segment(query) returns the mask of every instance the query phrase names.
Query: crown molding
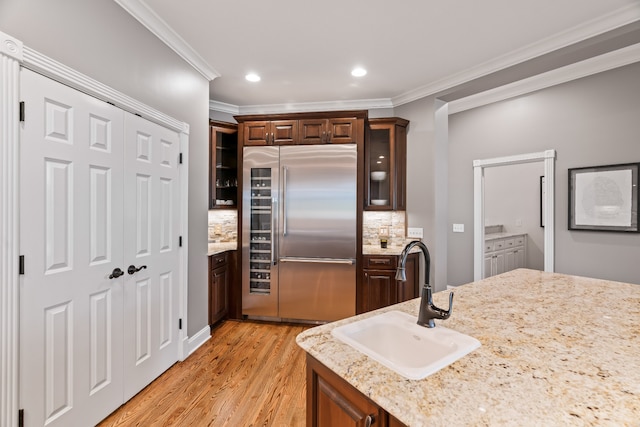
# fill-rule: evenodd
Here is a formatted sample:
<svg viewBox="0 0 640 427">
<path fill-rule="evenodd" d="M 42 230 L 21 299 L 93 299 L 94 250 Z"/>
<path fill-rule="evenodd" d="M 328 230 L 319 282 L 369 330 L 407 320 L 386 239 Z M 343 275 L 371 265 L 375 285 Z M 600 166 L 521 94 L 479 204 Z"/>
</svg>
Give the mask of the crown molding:
<svg viewBox="0 0 640 427">
<path fill-rule="evenodd" d="M 159 16 L 142 0 L 113 0 L 118 4 L 127 12 L 138 21 L 200 73 L 210 82 L 221 75 L 212 67 L 181 37 Z"/>
<path fill-rule="evenodd" d="M 289 112 L 327 111 L 346 109 L 377 109 L 394 108 L 425 97 L 436 95 L 445 90 L 503 69 L 507 68 L 590 38 L 630 23 L 640 20 L 640 9 L 634 4 L 610 13 L 481 64 L 477 66 L 394 97 L 385 99 L 337 101 L 310 103 L 258 105 L 239 106 L 211 101 L 210 110 L 234 114 L 263 114 Z M 633 48 L 624 48 L 616 53 L 612 52 L 555 70 L 449 103 L 449 114 L 516 96 L 632 63 L 637 62 Z M 608 60 L 613 61 L 607 65 Z"/>
<path fill-rule="evenodd" d="M 173 118 L 108 86 L 46 56 L 24 45 L 23 50 L 24 60 L 22 66 L 101 100 L 111 103 L 124 110 L 171 129 L 189 135 L 189 124 Z"/>
<path fill-rule="evenodd" d="M 630 23 L 640 20 L 640 8 L 636 5 L 630 5 L 600 17 L 541 40 L 459 73 L 407 92 L 391 99 L 394 106 L 398 106 L 429 96 L 433 95 L 452 87 L 529 60 L 598 35 Z"/>
<path fill-rule="evenodd" d="M 243 115 L 254 114 L 270 114 L 287 113 L 348 110 L 368 110 L 394 108 L 389 98 L 382 98 L 380 99 L 350 100 L 318 102 L 279 104 L 257 105 L 238 106 L 217 101 L 210 101 L 210 110 L 233 114 L 239 114 Z"/>
<path fill-rule="evenodd" d="M 240 114 L 240 107 L 236 105 L 231 104 L 213 100 L 209 100 L 209 111 L 215 111 L 235 115 Z"/>
<path fill-rule="evenodd" d="M 449 115 L 515 97 L 602 72 L 634 63 L 640 62 L 640 44 L 636 44 L 627 47 L 569 65 L 509 84 L 457 100 L 449 102 Z"/>
</svg>

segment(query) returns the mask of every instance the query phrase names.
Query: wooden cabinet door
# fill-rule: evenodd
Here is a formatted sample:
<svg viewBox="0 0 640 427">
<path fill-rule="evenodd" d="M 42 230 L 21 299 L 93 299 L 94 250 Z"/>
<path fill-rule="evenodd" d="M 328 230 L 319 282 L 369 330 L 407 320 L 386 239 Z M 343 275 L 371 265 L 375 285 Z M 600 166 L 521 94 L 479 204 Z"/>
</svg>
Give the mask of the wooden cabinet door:
<svg viewBox="0 0 640 427">
<path fill-rule="evenodd" d="M 297 143 L 298 137 L 298 120 L 276 120 L 274 121 L 248 121 L 243 123 L 243 146 L 269 145 L 289 145 Z"/>
<path fill-rule="evenodd" d="M 406 281 L 402 282 L 398 281 L 396 283 L 396 297 L 394 303 L 399 303 L 418 297 L 420 294 L 418 262 L 418 254 L 410 254 L 406 260 L 405 267 Z"/>
<path fill-rule="evenodd" d="M 270 122 L 270 144 L 275 145 L 290 145 L 298 143 L 298 120 L 278 120 Z"/>
<path fill-rule="evenodd" d="M 326 142 L 327 134 L 327 119 L 304 119 L 299 121 L 299 144 L 322 144 Z"/>
<path fill-rule="evenodd" d="M 224 253 L 210 257 L 209 299 L 209 323 L 211 326 L 226 316 L 228 312 L 228 307 L 229 279 L 230 275 L 227 263 L 227 253 Z"/>
<path fill-rule="evenodd" d="M 249 121 L 243 123 L 243 145 L 247 146 L 260 145 L 268 145 L 269 141 L 270 129 L 270 121 Z"/>
<path fill-rule="evenodd" d="M 363 427 L 367 426 L 376 427 L 386 427 L 388 415 L 383 409 L 312 357 L 307 354 L 307 427 Z"/>
<path fill-rule="evenodd" d="M 396 290 L 395 271 L 377 271 L 365 270 L 363 287 L 364 297 L 364 310 L 369 311 L 388 306 L 392 304 L 396 303 Z"/>
<path fill-rule="evenodd" d="M 342 144 L 351 143 L 356 143 L 356 128 L 357 118 L 334 118 L 327 120 L 327 142 L 330 143 Z"/>
<path fill-rule="evenodd" d="M 222 319 L 227 313 L 228 309 L 227 305 L 228 297 L 228 272 L 226 266 L 213 271 L 212 278 L 210 317 L 211 317 L 210 324 L 213 324 Z"/>
</svg>

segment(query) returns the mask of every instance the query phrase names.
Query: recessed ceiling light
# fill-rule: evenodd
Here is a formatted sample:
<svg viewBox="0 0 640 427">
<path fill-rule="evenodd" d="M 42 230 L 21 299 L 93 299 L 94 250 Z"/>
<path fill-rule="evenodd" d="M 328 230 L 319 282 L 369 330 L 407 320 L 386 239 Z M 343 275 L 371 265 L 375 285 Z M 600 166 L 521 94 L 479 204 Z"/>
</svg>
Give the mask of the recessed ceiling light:
<svg viewBox="0 0 640 427">
<path fill-rule="evenodd" d="M 251 82 L 257 82 L 261 80 L 260 76 L 254 73 L 250 73 L 245 76 L 245 79 Z"/>
<path fill-rule="evenodd" d="M 367 72 L 364 68 L 358 67 L 356 68 L 354 68 L 351 73 L 353 77 L 361 77 L 366 75 L 367 73 Z"/>
</svg>

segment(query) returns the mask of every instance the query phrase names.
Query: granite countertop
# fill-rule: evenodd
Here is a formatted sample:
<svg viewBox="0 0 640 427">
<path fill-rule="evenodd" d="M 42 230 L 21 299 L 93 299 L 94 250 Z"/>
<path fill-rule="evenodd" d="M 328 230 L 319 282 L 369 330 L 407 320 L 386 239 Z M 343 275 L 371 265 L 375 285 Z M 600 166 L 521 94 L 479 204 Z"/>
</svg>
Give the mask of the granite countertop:
<svg viewBox="0 0 640 427">
<path fill-rule="evenodd" d="M 219 254 L 223 252 L 233 250 L 237 250 L 238 246 L 237 242 L 224 242 L 222 243 L 208 243 L 208 256 Z"/>
<path fill-rule="evenodd" d="M 417 316 L 419 299 L 413 300 L 307 330 L 297 337 L 298 344 L 311 355 L 408 426 L 491 425 L 639 425 L 640 411 L 640 285 L 629 284 L 523 269 L 519 269 L 456 288 L 451 319 L 435 322 L 476 338 L 481 342 L 481 347 L 447 367 L 420 381 L 408 380 L 332 337 L 331 330 L 337 326 L 389 310 L 400 310 Z M 447 308 L 448 292 L 439 292 L 434 295 L 434 304 Z"/>
<path fill-rule="evenodd" d="M 363 255 L 400 255 L 406 245 L 413 240 L 408 240 L 401 246 L 389 246 L 386 248 L 381 248 L 379 244 L 377 245 L 363 245 Z M 418 252 L 421 250 L 415 246 L 411 251 L 411 253 Z"/>
</svg>

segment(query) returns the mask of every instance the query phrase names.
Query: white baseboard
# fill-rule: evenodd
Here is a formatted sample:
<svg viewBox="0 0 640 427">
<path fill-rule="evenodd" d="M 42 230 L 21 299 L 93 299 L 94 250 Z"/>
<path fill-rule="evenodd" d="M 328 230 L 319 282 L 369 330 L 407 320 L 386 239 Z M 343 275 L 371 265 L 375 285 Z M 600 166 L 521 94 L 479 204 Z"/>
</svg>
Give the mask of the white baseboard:
<svg viewBox="0 0 640 427">
<path fill-rule="evenodd" d="M 187 357 L 191 355 L 194 352 L 208 340 L 210 339 L 210 329 L 209 324 L 202 329 L 194 335 L 188 339 L 187 344 Z"/>
</svg>

